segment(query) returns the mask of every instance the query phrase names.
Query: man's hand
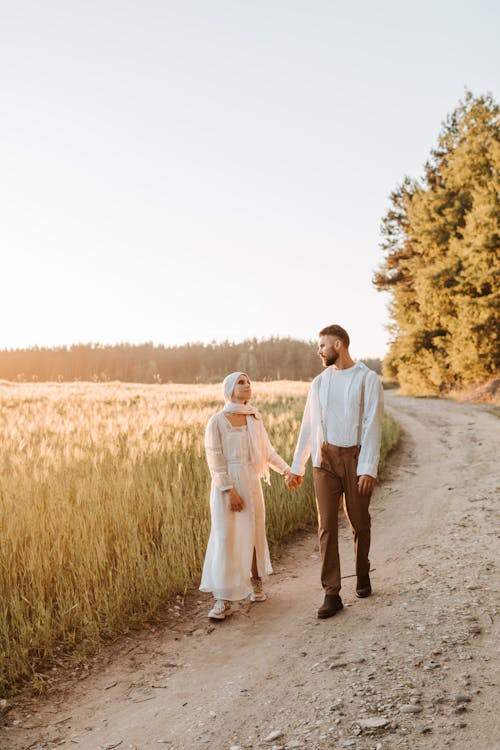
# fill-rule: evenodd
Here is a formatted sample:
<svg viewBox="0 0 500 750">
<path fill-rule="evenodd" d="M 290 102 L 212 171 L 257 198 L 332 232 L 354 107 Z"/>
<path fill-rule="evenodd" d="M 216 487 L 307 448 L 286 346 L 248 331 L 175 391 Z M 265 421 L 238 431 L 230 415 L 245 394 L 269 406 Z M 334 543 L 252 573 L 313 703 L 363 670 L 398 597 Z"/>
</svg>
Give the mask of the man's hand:
<svg viewBox="0 0 500 750">
<path fill-rule="evenodd" d="M 303 478 L 302 476 L 289 472 L 285 476 L 285 481 L 288 489 L 296 489 L 302 484 Z"/>
<path fill-rule="evenodd" d="M 239 512 L 243 510 L 244 506 L 244 502 L 243 500 L 236 490 L 233 487 L 229 492 L 229 509 L 232 511 Z"/>
<path fill-rule="evenodd" d="M 375 478 L 369 475 L 362 475 L 358 477 L 358 490 L 361 495 L 371 495 L 375 486 L 375 482 L 376 482 Z"/>
</svg>

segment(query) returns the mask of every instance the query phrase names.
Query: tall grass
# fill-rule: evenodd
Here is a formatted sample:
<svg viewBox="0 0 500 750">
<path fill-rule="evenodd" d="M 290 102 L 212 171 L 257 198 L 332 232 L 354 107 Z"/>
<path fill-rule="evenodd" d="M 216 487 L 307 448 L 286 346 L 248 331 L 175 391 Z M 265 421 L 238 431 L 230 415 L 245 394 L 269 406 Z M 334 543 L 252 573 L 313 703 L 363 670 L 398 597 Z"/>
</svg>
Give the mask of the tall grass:
<svg viewBox="0 0 500 750">
<path fill-rule="evenodd" d="M 6 695 L 14 686 L 52 663 L 60 648 L 66 649 L 128 630 L 159 610 L 173 595 L 182 592 L 199 579 L 209 528 L 209 475 L 203 448 L 204 427 L 210 415 L 221 407 L 218 386 L 135 386 L 123 384 L 5 384 L 0 385 L 2 408 L 0 412 L 0 694 Z M 307 383 L 256 384 L 255 402 L 262 411 L 271 440 L 284 459 L 291 460 L 308 387 Z M 295 531 L 313 521 L 316 513 L 310 473 L 299 491 L 290 494 L 277 474 L 265 492 L 269 541 L 274 548 Z"/>
<path fill-rule="evenodd" d="M 392 415 L 386 413 L 384 417 L 379 465 L 379 476 L 383 476 L 384 474 L 389 454 L 394 450 L 398 443 L 400 438 L 400 425 L 394 418 Z"/>
</svg>

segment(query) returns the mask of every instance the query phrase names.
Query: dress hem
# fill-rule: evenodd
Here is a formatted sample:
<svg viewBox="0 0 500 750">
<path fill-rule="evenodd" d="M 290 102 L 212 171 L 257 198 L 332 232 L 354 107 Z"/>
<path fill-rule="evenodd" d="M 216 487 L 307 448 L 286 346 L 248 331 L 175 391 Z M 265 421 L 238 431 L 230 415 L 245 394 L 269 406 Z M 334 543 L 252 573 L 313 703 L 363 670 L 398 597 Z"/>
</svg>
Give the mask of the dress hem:
<svg viewBox="0 0 500 750">
<path fill-rule="evenodd" d="M 223 593 L 215 591 L 207 587 L 201 587 L 200 585 L 199 590 L 205 593 L 211 593 L 215 599 L 219 600 L 234 601 L 241 601 L 249 597 L 252 593 L 252 589 L 250 587 L 247 592 L 243 594 L 236 594 L 228 595 L 227 592 Z"/>
</svg>

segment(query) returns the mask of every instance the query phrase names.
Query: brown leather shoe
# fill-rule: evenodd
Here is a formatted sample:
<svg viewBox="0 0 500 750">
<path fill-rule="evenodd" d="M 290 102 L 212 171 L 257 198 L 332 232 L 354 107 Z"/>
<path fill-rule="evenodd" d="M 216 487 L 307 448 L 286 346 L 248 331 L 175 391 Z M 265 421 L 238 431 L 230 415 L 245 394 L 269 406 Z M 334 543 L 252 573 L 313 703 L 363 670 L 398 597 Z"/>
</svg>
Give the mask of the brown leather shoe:
<svg viewBox="0 0 500 750">
<path fill-rule="evenodd" d="M 324 602 L 318 610 L 317 614 L 319 619 L 323 619 L 328 618 L 334 615 L 343 608 L 343 604 L 340 595 L 330 595 L 326 594 L 324 598 Z"/>
<path fill-rule="evenodd" d="M 368 574 L 364 576 L 359 576 L 357 579 L 356 594 L 358 598 L 365 598 L 371 595 L 372 591 L 370 579 Z"/>
</svg>

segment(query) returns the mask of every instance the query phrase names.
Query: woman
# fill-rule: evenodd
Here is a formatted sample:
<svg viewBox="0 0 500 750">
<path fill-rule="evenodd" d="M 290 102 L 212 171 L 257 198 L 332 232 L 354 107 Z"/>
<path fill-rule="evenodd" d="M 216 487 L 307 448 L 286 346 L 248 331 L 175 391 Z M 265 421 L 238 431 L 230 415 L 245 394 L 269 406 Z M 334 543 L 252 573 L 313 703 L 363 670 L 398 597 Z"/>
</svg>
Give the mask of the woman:
<svg viewBox="0 0 500 750">
<path fill-rule="evenodd" d="M 211 515 L 211 529 L 204 564 L 200 590 L 214 593 L 215 604 L 208 614 L 208 618 L 222 620 L 231 613 L 231 602 L 249 597 L 254 602 L 264 601 L 266 597 L 262 587 L 262 576 L 272 573 L 265 528 L 265 508 L 260 478 L 264 477 L 269 484 L 269 466 L 288 479 L 291 473 L 288 465 L 275 451 L 269 440 L 260 415 L 249 402 L 252 394 L 250 379 L 244 372 L 234 372 L 227 376 L 223 383 L 225 407 L 208 421 L 205 438 L 206 455 L 212 478 L 210 501 Z"/>
</svg>

